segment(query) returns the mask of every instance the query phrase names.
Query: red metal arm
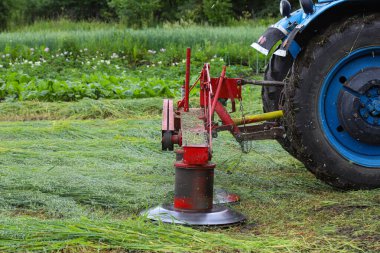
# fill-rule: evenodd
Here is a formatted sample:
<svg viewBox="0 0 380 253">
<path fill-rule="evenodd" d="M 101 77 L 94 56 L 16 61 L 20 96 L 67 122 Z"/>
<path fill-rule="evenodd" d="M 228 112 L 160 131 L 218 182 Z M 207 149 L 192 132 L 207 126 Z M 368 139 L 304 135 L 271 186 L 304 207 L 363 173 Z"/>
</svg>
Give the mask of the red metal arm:
<svg viewBox="0 0 380 253">
<path fill-rule="evenodd" d="M 221 89 L 225 78 L 226 70 L 226 66 L 224 66 L 220 77 L 219 80 L 217 88 L 216 93 L 213 98 L 213 101 L 211 109 L 211 113 L 214 113 L 216 104 L 218 101 Z"/>
<path fill-rule="evenodd" d="M 189 48 L 187 48 L 186 69 L 186 73 L 185 86 L 185 90 L 184 107 L 184 111 L 187 112 L 189 111 L 189 97 L 190 89 L 189 85 L 190 81 L 190 73 L 191 55 L 191 49 Z"/>
</svg>

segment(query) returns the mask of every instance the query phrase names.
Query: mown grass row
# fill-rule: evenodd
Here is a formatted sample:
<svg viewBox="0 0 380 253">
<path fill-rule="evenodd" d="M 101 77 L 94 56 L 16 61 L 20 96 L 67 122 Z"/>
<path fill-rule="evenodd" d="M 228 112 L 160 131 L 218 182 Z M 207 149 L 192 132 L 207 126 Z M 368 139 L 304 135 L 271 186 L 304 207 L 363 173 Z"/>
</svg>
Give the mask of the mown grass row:
<svg viewBox="0 0 380 253">
<path fill-rule="evenodd" d="M 99 100 L 87 99 L 83 99 L 77 102 L 60 102 L 56 103 L 35 101 L 13 102 L 0 103 L 0 121 L 19 121 L 42 120 L 51 120 L 74 119 L 80 120 L 93 119 L 107 119 L 130 118 L 142 118 L 151 115 L 156 115 L 158 118 L 162 109 L 162 98 L 150 98 L 148 99 L 120 99 L 116 100 L 104 99 Z"/>
<path fill-rule="evenodd" d="M 154 115 L 159 118 L 162 110 L 162 98 L 155 97 L 153 98 L 125 99 L 101 99 L 97 100 L 85 98 L 74 102 L 47 102 L 35 100 L 31 101 L 9 101 L 0 103 L 0 121 L 20 121 L 43 120 L 64 120 L 68 119 L 73 120 L 104 119 L 110 119 L 131 118 L 138 119 Z M 258 97 L 261 92 L 260 87 L 245 87 L 243 90 L 243 98 L 244 96 L 243 106 L 245 114 L 255 114 L 262 113 L 262 105 L 261 98 Z M 190 99 L 190 104 L 195 107 L 199 105 L 199 99 L 198 94 L 195 90 Z M 241 111 L 233 114 L 236 117 L 241 117 Z M 179 95 L 172 100 L 175 101 L 181 100 Z"/>
<path fill-rule="evenodd" d="M 129 219 L 122 221 L 99 220 L 95 221 L 84 218 L 76 220 L 59 220 L 41 221 L 37 219 L 23 218 L 9 219 L 3 219 L 0 219 L 0 251 L 7 251 L 12 250 L 21 251 L 68 251 L 72 252 L 76 250 L 86 252 L 90 250 L 135 250 L 153 252 L 247 252 L 252 252 L 256 251 L 265 252 L 278 252 L 291 251 L 297 248 L 297 242 L 280 238 L 270 237 L 262 238 L 239 239 L 220 233 L 206 233 L 182 226 L 173 226 L 161 224 L 154 224 L 147 220 L 143 219 Z"/>
</svg>

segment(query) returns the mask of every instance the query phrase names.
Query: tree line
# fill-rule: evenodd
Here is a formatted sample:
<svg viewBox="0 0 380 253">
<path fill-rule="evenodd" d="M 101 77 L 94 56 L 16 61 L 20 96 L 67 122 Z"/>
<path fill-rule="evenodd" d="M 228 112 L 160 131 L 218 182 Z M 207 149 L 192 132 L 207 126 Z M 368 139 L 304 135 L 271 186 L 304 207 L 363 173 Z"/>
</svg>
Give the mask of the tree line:
<svg viewBox="0 0 380 253">
<path fill-rule="evenodd" d="M 15 26 L 28 24 L 38 20 L 63 18 L 67 18 L 73 20 L 95 20 L 109 22 L 121 22 L 131 27 L 143 27 L 156 25 L 160 23 L 169 22 L 206 23 L 213 25 L 224 25 L 234 20 L 249 19 L 260 17 L 275 17 L 279 15 L 279 0 L 185 0 L 104 0 L 0 0 L 0 29 L 6 29 L 11 26 Z"/>
</svg>

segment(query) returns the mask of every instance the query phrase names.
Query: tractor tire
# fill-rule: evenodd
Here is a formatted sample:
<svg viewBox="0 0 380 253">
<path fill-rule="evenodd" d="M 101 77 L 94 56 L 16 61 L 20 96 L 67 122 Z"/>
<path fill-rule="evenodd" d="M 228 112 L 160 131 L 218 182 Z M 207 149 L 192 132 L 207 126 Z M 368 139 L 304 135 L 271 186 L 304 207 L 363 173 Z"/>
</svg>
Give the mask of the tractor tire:
<svg viewBox="0 0 380 253">
<path fill-rule="evenodd" d="M 289 54 L 287 57 L 281 57 L 273 54 L 266 68 L 264 76 L 264 80 L 273 81 L 284 81 L 288 76 L 292 66 L 293 60 Z M 283 88 L 281 87 L 271 86 L 273 87 L 262 87 L 261 96 L 262 94 L 263 112 L 270 112 L 280 110 L 282 109 Z M 296 153 L 292 148 L 288 139 L 286 135 L 284 135 L 283 138 L 277 140 L 282 147 L 289 153 L 294 156 Z M 278 120 L 279 125 L 283 125 L 282 118 Z"/>
<path fill-rule="evenodd" d="M 286 58 L 273 55 L 270 60 L 266 68 L 264 76 L 264 80 L 273 81 L 283 81 L 287 77 L 288 73 L 291 68 L 292 64 L 292 58 L 288 55 Z M 263 108 L 264 112 L 269 112 L 279 110 L 282 91 L 284 89 L 281 87 L 271 86 L 273 87 L 262 87 L 262 96 Z"/>
<path fill-rule="evenodd" d="M 368 189 L 380 187 L 380 32 L 380 19 L 378 14 L 363 14 L 333 24 L 312 39 L 294 62 L 289 83 L 285 89 L 284 109 L 285 113 L 284 122 L 287 135 L 292 150 L 296 151 L 295 155 L 316 177 L 333 186 L 344 189 Z"/>
</svg>

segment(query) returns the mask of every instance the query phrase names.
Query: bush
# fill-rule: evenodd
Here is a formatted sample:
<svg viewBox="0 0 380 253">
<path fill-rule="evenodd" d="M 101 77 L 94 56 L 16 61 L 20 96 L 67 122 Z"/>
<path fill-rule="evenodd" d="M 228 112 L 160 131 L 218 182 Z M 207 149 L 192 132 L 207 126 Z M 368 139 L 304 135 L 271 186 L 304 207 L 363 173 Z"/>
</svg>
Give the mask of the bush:
<svg viewBox="0 0 380 253">
<path fill-rule="evenodd" d="M 0 30 L 2 30 L 6 29 L 8 25 L 8 21 L 10 17 L 11 5 L 11 0 L 4 0 L 0 1 Z"/>
<path fill-rule="evenodd" d="M 203 4 L 204 12 L 208 20 L 211 24 L 225 24 L 233 17 L 232 14 L 232 2 L 229 0 L 203 0 Z"/>
<path fill-rule="evenodd" d="M 279 10 L 278 5 L 280 0 L 258 0 L 254 1 L 244 0 L 160 0 L 62 0 L 0 0 L 0 29 L 11 28 L 41 20 L 65 18 L 76 21 L 81 20 L 116 21 L 120 21 L 130 27 L 140 27 L 155 26 L 166 22 L 173 23 L 177 22 L 182 23 L 200 23 L 207 22 L 214 25 L 223 25 L 233 20 L 250 20 L 254 18 L 269 17 L 277 18 L 279 15 Z M 296 4 L 297 0 L 291 0 L 292 4 Z"/>
<path fill-rule="evenodd" d="M 144 1 L 134 0 L 110 0 L 109 5 L 114 9 L 118 15 L 120 20 L 125 23 L 131 26 L 135 26 L 139 27 L 148 26 L 152 25 L 154 20 L 154 13 L 159 9 L 160 5 L 160 1 L 156 0 L 148 0 Z"/>
</svg>

